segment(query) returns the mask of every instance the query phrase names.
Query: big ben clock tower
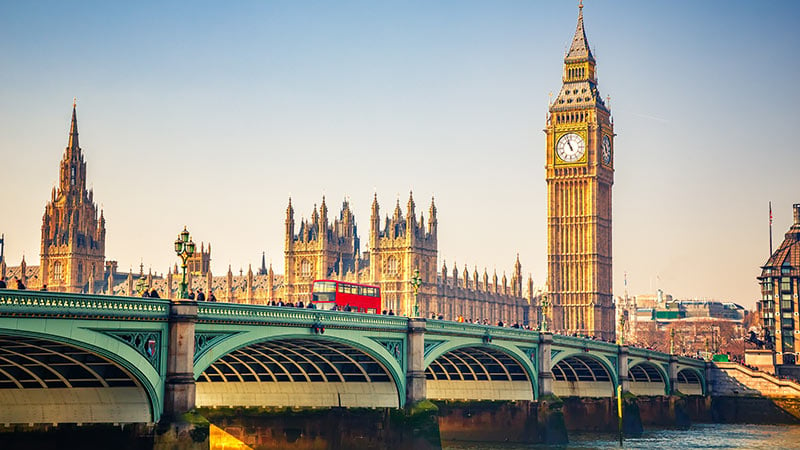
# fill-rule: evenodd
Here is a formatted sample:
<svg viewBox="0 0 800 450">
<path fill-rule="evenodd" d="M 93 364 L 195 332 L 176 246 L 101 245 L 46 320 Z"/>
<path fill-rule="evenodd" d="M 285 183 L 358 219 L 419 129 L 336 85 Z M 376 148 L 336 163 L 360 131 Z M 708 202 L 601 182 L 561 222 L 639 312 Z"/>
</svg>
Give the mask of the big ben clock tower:
<svg viewBox="0 0 800 450">
<path fill-rule="evenodd" d="M 550 105 L 546 128 L 546 173 L 548 204 L 548 273 L 547 286 L 551 304 L 554 308 L 553 326 L 555 330 L 568 333 L 577 333 L 611 339 L 615 336 L 614 309 L 612 297 L 612 191 L 614 168 L 614 135 L 610 109 L 603 101 L 597 87 L 596 62 L 589 47 L 584 29 L 582 2 L 579 7 L 577 28 L 569 50 L 564 60 L 563 85 L 556 99 Z"/>
</svg>

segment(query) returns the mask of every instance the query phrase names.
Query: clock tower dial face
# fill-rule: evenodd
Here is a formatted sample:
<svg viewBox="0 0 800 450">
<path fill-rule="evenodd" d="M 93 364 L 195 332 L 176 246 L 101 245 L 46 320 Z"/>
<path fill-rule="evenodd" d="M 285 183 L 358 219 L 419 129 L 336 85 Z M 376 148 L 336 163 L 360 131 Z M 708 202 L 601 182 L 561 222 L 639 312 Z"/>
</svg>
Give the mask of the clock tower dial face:
<svg viewBox="0 0 800 450">
<path fill-rule="evenodd" d="M 611 148 L 611 144 L 609 136 L 604 136 L 602 142 L 602 158 L 604 163 L 608 165 L 611 161 L 611 155 L 612 157 Z"/>
<path fill-rule="evenodd" d="M 570 133 L 562 136 L 558 141 L 556 148 L 557 154 L 562 161 L 567 162 L 575 162 L 581 159 L 585 152 L 585 142 L 578 134 Z"/>
</svg>

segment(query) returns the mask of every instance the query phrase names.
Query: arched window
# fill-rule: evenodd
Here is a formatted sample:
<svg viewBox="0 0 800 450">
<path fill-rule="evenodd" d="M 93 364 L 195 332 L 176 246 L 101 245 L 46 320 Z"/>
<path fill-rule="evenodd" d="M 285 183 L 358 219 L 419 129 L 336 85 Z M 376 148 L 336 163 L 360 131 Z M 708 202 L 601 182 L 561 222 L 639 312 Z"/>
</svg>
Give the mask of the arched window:
<svg viewBox="0 0 800 450">
<path fill-rule="evenodd" d="M 390 256 L 387 260 L 386 268 L 387 274 L 393 276 L 397 276 L 398 274 L 398 262 L 396 257 L 394 256 Z"/>
<path fill-rule="evenodd" d="M 53 273 L 52 277 L 54 281 L 60 282 L 63 278 L 63 267 L 61 262 L 60 261 L 56 261 L 53 265 Z"/>
<path fill-rule="evenodd" d="M 301 262 L 301 275 L 304 276 L 310 276 L 311 274 L 311 264 L 309 260 L 304 258 Z"/>
</svg>

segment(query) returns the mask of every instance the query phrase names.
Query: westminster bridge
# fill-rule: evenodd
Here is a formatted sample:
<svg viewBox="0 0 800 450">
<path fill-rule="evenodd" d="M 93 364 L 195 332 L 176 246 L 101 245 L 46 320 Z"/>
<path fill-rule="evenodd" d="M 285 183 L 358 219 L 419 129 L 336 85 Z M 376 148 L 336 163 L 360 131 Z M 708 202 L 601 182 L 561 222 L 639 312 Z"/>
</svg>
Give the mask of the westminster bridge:
<svg viewBox="0 0 800 450">
<path fill-rule="evenodd" d="M 520 329 L 382 315 L 374 315 L 295 308 L 28 291 L 0 290 L 0 415 L 0 424 L 113 423 L 149 423 L 199 407 L 378 407 L 401 408 L 422 400 L 482 401 L 486 400 L 535 401 L 553 394 L 559 397 L 615 397 L 618 386 L 634 395 L 707 395 L 708 367 L 703 361 L 591 340 Z"/>
</svg>

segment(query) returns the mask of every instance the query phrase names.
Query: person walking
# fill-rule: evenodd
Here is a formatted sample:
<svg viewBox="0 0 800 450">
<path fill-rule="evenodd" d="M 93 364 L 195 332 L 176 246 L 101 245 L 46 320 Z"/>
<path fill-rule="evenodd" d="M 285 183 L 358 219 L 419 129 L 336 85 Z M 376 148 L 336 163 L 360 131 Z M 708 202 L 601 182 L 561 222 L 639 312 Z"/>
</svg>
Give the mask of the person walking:
<svg viewBox="0 0 800 450">
<path fill-rule="evenodd" d="M 150 292 L 150 298 L 160 298 L 160 297 L 156 289 L 154 287 Z"/>
<path fill-rule="evenodd" d="M 0 278 L 0 289 L 6 289 L 7 287 L 7 285 L 4 278 Z"/>
<path fill-rule="evenodd" d="M 193 300 L 195 299 L 195 294 L 193 290 L 193 289 L 190 288 L 188 292 L 188 299 Z"/>
<path fill-rule="evenodd" d="M 213 289 L 211 292 L 210 290 L 208 301 L 211 302 L 216 302 L 217 300 L 217 299 L 214 294 Z"/>
<path fill-rule="evenodd" d="M 201 287 L 198 291 L 196 299 L 198 301 L 205 301 L 206 299 L 205 295 L 202 288 Z"/>
</svg>

